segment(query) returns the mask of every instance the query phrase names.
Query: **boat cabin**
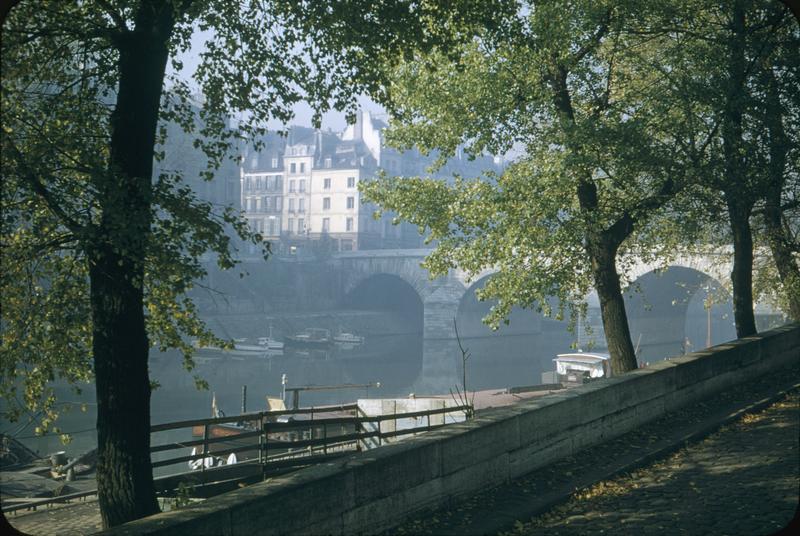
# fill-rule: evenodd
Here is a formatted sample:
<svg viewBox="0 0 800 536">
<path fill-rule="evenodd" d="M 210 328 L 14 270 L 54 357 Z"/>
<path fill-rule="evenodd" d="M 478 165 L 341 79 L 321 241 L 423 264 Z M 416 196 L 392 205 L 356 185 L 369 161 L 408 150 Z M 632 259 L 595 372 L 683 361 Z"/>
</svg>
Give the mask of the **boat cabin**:
<svg viewBox="0 0 800 536">
<path fill-rule="evenodd" d="M 556 375 L 559 382 L 566 386 L 571 386 L 580 385 L 596 378 L 609 377 L 612 375 L 610 359 L 609 354 L 599 353 L 576 352 L 572 353 L 558 354 L 554 360 L 556 367 Z"/>
</svg>

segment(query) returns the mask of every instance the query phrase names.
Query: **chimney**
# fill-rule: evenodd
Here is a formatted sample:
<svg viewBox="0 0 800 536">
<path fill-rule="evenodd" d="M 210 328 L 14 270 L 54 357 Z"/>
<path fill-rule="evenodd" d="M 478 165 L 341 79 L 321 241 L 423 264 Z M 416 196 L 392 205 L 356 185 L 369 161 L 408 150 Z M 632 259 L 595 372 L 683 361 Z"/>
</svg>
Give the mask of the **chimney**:
<svg viewBox="0 0 800 536">
<path fill-rule="evenodd" d="M 358 110 L 356 118 L 356 122 L 354 126 L 354 139 L 359 140 L 363 139 L 363 124 L 364 120 L 363 115 L 363 110 Z"/>
<path fill-rule="evenodd" d="M 322 132 L 320 129 L 316 129 L 315 134 L 315 151 L 318 158 L 321 158 L 322 152 Z"/>
</svg>

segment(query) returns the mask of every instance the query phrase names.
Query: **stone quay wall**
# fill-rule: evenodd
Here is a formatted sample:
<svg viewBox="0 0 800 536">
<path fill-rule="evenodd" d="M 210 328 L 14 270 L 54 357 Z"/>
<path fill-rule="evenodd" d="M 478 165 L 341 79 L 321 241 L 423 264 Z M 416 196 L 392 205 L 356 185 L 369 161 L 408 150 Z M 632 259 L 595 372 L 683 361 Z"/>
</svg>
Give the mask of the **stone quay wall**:
<svg viewBox="0 0 800 536">
<path fill-rule="evenodd" d="M 725 388 L 798 361 L 800 357 L 800 324 L 791 324 L 781 328 L 661 362 L 639 370 L 505 408 L 486 411 L 471 421 L 456 424 L 394 444 L 357 454 L 224 494 L 197 505 L 139 520 L 103 532 L 110 535 L 133 534 L 171 535 L 194 534 L 244 535 L 269 534 L 356 534 L 380 532 L 398 523 L 409 513 L 423 508 L 446 504 L 449 500 L 507 481 L 628 431 L 673 410 L 713 396 Z"/>
</svg>

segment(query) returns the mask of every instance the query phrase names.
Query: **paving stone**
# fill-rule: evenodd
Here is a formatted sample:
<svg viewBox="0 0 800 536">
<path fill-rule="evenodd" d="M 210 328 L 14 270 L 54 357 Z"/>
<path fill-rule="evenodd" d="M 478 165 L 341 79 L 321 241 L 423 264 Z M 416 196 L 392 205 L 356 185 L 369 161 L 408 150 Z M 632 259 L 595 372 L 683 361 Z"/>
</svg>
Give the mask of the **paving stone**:
<svg viewBox="0 0 800 536">
<path fill-rule="evenodd" d="M 472 510 L 472 516 L 453 515 L 446 509 L 418 513 L 411 522 L 436 534 L 484 534 L 503 533 L 521 536 L 532 534 L 712 534 L 770 534 L 790 521 L 798 504 L 800 431 L 797 393 L 766 411 L 740 419 L 737 423 L 723 427 L 708 438 L 689 444 L 683 449 L 634 472 L 633 476 L 608 481 L 604 492 L 559 506 L 531 522 L 529 517 L 520 517 L 520 505 L 496 503 L 497 498 L 522 487 L 531 491 L 524 496 L 532 504 L 555 487 L 575 480 L 574 475 L 564 480 L 564 474 L 579 475 L 613 458 L 638 457 L 645 453 L 652 438 L 666 437 L 670 432 L 702 424 L 728 407 L 745 407 L 773 393 L 777 386 L 800 380 L 800 369 L 794 366 L 733 388 L 711 401 L 681 410 L 590 450 L 584 456 L 562 460 L 503 486 L 479 493 L 458 506 Z M 519 514 L 514 524 L 504 524 L 504 518 L 515 511 Z M 399 530 L 409 533 L 405 524 L 386 533 L 392 534 Z M 576 519 L 589 519 L 586 525 Z M 756 525 L 769 530 L 755 530 Z"/>
</svg>

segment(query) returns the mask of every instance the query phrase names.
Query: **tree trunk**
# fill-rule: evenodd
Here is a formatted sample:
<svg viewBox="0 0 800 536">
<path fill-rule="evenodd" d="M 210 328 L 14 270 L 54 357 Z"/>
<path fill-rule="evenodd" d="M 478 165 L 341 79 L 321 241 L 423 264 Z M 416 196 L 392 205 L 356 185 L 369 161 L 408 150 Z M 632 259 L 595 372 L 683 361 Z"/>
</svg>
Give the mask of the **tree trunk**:
<svg viewBox="0 0 800 536">
<path fill-rule="evenodd" d="M 624 300 L 622 295 L 619 276 L 616 267 L 616 257 L 617 247 L 606 237 L 601 238 L 596 236 L 591 238 L 587 236 L 587 251 L 591 259 L 593 276 L 601 308 L 601 313 L 604 330 L 611 360 L 611 366 L 614 374 L 620 374 L 637 368 L 637 361 L 630 334 Z"/>
<path fill-rule="evenodd" d="M 753 204 L 750 191 L 747 187 L 744 169 L 742 126 L 743 110 L 745 106 L 745 83 L 746 79 L 744 51 L 745 47 L 745 16 L 743 0 L 734 0 L 730 26 L 730 36 L 728 42 L 728 75 L 724 113 L 722 126 L 724 167 L 725 175 L 722 189 L 725 195 L 733 238 L 734 254 L 732 277 L 734 312 L 737 335 L 739 339 L 756 333 L 753 309 L 752 273 L 753 262 L 752 237 L 749 219 L 752 211 Z"/>
<path fill-rule="evenodd" d="M 93 344 L 98 411 L 97 418 L 98 461 L 97 470 L 98 497 L 104 527 L 110 527 L 158 512 L 150 458 L 150 390 L 147 361 L 148 351 L 148 338 L 144 328 L 141 285 L 137 286 L 130 282 L 132 266 L 109 248 L 95 254 L 90 269 L 92 314 L 93 318 Z"/>
<path fill-rule="evenodd" d="M 630 335 L 624 301 L 621 291 L 619 276 L 616 267 L 616 255 L 619 247 L 633 230 L 633 223 L 627 214 L 606 230 L 597 232 L 593 221 L 599 209 L 598 193 L 597 188 L 591 177 L 591 171 L 587 171 L 585 176 L 578 181 L 576 193 L 587 228 L 584 238 L 586 250 L 591 262 L 593 276 L 601 308 L 602 321 L 611 360 L 613 374 L 620 374 L 637 368 L 637 361 Z M 551 73 L 551 85 L 553 92 L 553 103 L 560 114 L 564 130 L 568 132 L 575 124 L 575 115 L 567 82 L 568 72 L 562 65 L 555 65 Z M 580 147 L 575 147 L 576 151 L 580 152 Z"/>
<path fill-rule="evenodd" d="M 149 343 L 145 325 L 143 284 L 151 221 L 153 151 L 163 79 L 168 55 L 167 42 L 175 23 L 171 3 L 143 0 L 136 15 L 134 30 L 121 33 L 116 44 L 119 51 L 119 82 L 117 102 L 111 118 L 110 160 L 107 175 L 96 180 L 101 209 L 101 214 L 93 249 L 89 250 L 93 338 L 97 400 L 98 465 L 97 470 L 98 496 L 104 528 L 110 527 L 158 512 L 150 458 L 150 386 L 148 372 Z"/>
<path fill-rule="evenodd" d="M 753 302 L 752 271 L 753 267 L 753 246 L 752 233 L 749 219 L 752 211 L 752 203 L 744 202 L 737 199 L 735 194 L 730 195 L 726 194 L 726 198 L 733 237 L 734 256 L 732 274 L 734 315 L 737 337 L 741 338 L 756 334 L 756 330 Z"/>
<path fill-rule="evenodd" d="M 768 202 L 764 216 L 768 242 L 789 306 L 789 316 L 794 320 L 800 322 L 800 270 L 794 257 L 786 236 L 786 231 L 783 225 L 782 215 L 778 204 Z"/>
<path fill-rule="evenodd" d="M 783 124 L 783 113 L 777 81 L 772 70 L 772 65 L 768 64 L 763 72 L 763 79 L 766 91 L 765 121 L 769 135 L 769 148 L 768 183 L 765 194 L 764 221 L 767 240 L 789 306 L 789 316 L 796 321 L 800 321 L 800 269 L 794 257 L 787 230 L 784 226 L 781 204 L 782 193 L 785 182 L 785 167 L 789 144 Z"/>
</svg>

